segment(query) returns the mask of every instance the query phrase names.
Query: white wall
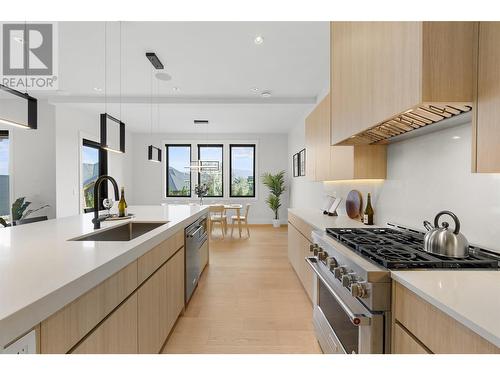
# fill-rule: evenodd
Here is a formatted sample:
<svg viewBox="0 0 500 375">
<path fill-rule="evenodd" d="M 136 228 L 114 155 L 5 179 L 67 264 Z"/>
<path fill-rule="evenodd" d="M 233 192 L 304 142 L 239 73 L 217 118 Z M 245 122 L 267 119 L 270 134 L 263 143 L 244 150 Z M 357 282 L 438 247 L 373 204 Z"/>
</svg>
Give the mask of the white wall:
<svg viewBox="0 0 500 375">
<path fill-rule="evenodd" d="M 318 189 L 318 183 L 310 183 L 304 182 L 293 184 L 295 190 L 300 190 L 300 194 L 291 194 L 291 207 L 320 207 L 322 196 L 327 193 L 335 193 L 340 196 L 345 197 L 350 189 L 358 189 L 366 198 L 366 193 L 372 192 L 376 223 L 382 225 L 387 222 L 393 222 L 421 229 L 423 219 L 433 219 L 436 213 L 442 210 L 451 210 L 457 214 L 462 224 L 462 231 L 471 243 L 495 250 L 500 252 L 500 232 L 497 228 L 500 224 L 500 174 L 471 174 L 471 124 L 467 123 L 437 132 L 391 144 L 388 148 L 388 176 L 384 182 L 331 182 L 319 183 L 323 189 Z M 289 142 L 299 142 L 298 130 L 294 129 L 289 136 Z M 303 195 L 314 195 L 315 198 L 304 199 Z"/>
<path fill-rule="evenodd" d="M 79 110 L 67 105 L 57 105 L 56 112 L 56 174 L 57 196 L 57 216 L 61 217 L 80 214 L 80 158 L 82 137 L 98 142 L 100 129 L 99 118 L 100 113 L 93 114 Z M 119 186 L 125 186 L 126 196 L 131 196 L 132 182 L 132 172 L 131 163 L 133 150 L 130 133 L 126 131 L 126 154 L 119 154 L 108 152 L 108 174 L 115 178 Z M 112 188 L 110 185 L 107 191 L 112 192 Z"/>
<path fill-rule="evenodd" d="M 133 194 L 129 201 L 133 204 L 159 204 L 163 202 L 198 202 L 197 198 L 188 199 L 184 198 L 165 198 L 165 186 L 164 182 L 165 160 L 164 156 L 161 164 L 149 162 L 147 158 L 147 148 L 153 138 L 157 144 L 172 142 L 218 142 L 223 143 L 231 141 L 238 143 L 257 143 L 256 159 L 256 179 L 260 181 L 259 176 L 265 172 L 275 173 L 281 170 L 288 171 L 287 152 L 287 134 L 152 134 L 133 134 L 133 149 L 134 159 L 132 165 L 134 179 L 133 184 Z M 259 183 L 256 189 L 256 198 L 243 198 L 205 199 L 204 202 L 229 202 L 252 203 L 249 218 L 249 223 L 270 223 L 272 218 L 272 212 L 265 203 L 268 193 L 266 188 Z M 287 220 L 286 210 L 288 206 L 288 191 L 282 198 L 283 205 L 280 210 L 280 219 L 284 224 Z M 229 195 L 227 186 L 228 176 L 228 162 L 224 166 L 225 171 L 224 176 L 225 181 L 224 194 Z M 288 184 L 288 172 L 287 174 L 287 186 Z"/>
<path fill-rule="evenodd" d="M 51 206 L 33 214 L 33 216 L 47 215 L 50 219 L 56 215 L 55 160 L 55 108 L 44 101 L 38 100 L 38 130 L 28 130 L 6 126 L 1 129 L 9 130 L 11 153 L 10 165 L 11 177 L 11 205 L 15 199 L 24 196 L 33 203 L 28 209 L 35 209 L 47 203 Z M 23 113 L 27 108 L 23 106 Z"/>
</svg>

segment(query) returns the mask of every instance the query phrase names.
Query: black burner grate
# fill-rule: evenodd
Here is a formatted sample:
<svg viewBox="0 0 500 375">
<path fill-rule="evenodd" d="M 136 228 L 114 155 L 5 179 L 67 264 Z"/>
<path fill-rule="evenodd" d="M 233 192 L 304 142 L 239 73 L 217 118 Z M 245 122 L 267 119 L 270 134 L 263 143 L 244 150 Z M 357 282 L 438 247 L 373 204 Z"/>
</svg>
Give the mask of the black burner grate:
<svg viewBox="0 0 500 375">
<path fill-rule="evenodd" d="M 499 259 L 488 254 L 487 251 L 477 248 L 471 246 L 469 258 L 463 259 L 456 259 L 432 255 L 423 251 L 423 242 L 424 234 L 417 232 L 403 232 L 388 228 L 327 228 L 328 235 L 343 243 L 363 256 L 378 264 L 390 269 L 425 268 L 488 268 L 499 269 Z"/>
</svg>

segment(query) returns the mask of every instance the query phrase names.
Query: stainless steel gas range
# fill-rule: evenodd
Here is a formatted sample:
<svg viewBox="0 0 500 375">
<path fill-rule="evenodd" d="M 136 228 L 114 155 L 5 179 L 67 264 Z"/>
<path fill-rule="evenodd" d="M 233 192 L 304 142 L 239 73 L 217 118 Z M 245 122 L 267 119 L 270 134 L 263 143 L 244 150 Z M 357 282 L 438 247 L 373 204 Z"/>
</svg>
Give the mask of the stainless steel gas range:
<svg viewBox="0 0 500 375">
<path fill-rule="evenodd" d="M 310 246 L 311 255 L 305 259 L 317 277 L 313 315 L 313 321 L 317 339 L 325 353 L 390 353 L 391 321 L 391 284 L 390 269 L 443 268 L 456 269 L 466 268 L 499 269 L 499 258 L 486 250 L 475 247 L 470 247 L 470 256 L 466 259 L 458 260 L 431 255 L 423 251 L 423 233 L 402 227 L 389 224 L 393 228 L 328 228 L 326 232 L 316 231 L 312 233 L 314 244 Z"/>
</svg>

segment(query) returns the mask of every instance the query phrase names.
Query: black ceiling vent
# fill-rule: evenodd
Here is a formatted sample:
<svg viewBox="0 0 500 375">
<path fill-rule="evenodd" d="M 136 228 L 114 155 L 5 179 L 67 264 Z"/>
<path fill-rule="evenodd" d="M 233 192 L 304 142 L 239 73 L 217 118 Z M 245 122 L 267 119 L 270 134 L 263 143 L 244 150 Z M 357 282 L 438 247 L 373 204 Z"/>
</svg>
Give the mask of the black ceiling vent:
<svg viewBox="0 0 500 375">
<path fill-rule="evenodd" d="M 209 121 L 207 120 L 194 120 L 194 125 L 208 125 L 209 123 Z"/>
<path fill-rule="evenodd" d="M 163 65 L 157 56 L 154 52 L 148 52 L 147 51 L 146 56 L 149 60 L 155 69 L 161 70 L 159 69 L 164 69 L 164 67 Z"/>
</svg>

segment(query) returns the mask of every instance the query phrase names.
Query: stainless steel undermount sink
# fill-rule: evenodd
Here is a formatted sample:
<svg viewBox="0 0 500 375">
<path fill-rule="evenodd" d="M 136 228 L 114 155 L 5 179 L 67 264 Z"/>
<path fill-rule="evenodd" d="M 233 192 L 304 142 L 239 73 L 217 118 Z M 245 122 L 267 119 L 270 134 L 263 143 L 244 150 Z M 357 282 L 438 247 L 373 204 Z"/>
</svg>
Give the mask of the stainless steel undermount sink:
<svg viewBox="0 0 500 375">
<path fill-rule="evenodd" d="M 162 222 L 130 222 L 107 229 L 77 237 L 69 240 L 70 241 L 130 241 L 169 222 L 167 220 Z"/>
</svg>

